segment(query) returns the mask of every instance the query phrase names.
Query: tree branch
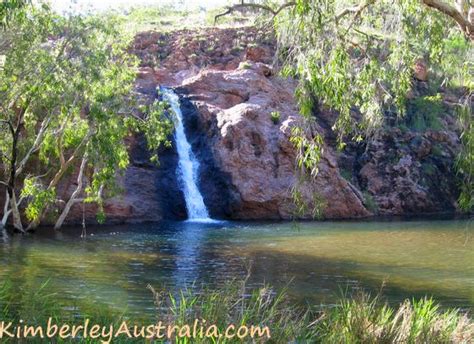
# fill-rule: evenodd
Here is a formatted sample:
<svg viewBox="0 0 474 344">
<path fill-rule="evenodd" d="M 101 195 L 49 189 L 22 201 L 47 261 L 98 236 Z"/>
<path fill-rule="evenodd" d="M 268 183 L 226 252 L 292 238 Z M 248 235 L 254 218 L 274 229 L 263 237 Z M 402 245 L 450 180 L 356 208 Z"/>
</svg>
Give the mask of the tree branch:
<svg viewBox="0 0 474 344">
<path fill-rule="evenodd" d="M 368 0 L 363 3 L 357 6 L 352 7 L 343 9 L 342 11 L 337 14 L 335 18 L 337 22 L 345 16 L 352 13 L 355 14 L 354 18 L 357 18 L 363 10 L 372 4 L 375 3 L 375 0 Z"/>
<path fill-rule="evenodd" d="M 67 161 L 62 165 L 60 167 L 50 182 L 46 190 L 51 190 L 57 186 L 64 174 L 67 170 L 75 161 L 78 157 L 81 150 L 88 144 L 89 140 L 95 132 L 91 127 L 89 130 Z M 27 231 L 32 230 L 38 226 L 44 215 L 46 209 L 44 209 L 42 214 L 35 220 L 32 221 L 28 226 Z"/>
<path fill-rule="evenodd" d="M 450 17 L 458 23 L 461 29 L 471 41 L 474 41 L 474 21 L 469 21 L 469 15 L 465 8 L 465 1 L 458 1 L 457 8 L 448 4 L 441 0 L 422 0 L 423 4 L 436 10 Z M 292 1 L 283 4 L 278 9 L 274 9 L 271 7 L 266 5 L 250 3 L 245 3 L 243 0 L 242 3 L 227 7 L 225 12 L 216 15 L 213 22 L 216 24 L 218 19 L 235 11 L 241 11 L 247 8 L 251 8 L 263 10 L 271 13 L 274 17 L 286 8 L 296 5 L 296 2 Z M 356 17 L 360 15 L 360 12 L 377 0 L 367 0 L 367 1 L 357 6 L 344 9 L 336 15 L 335 20 L 338 21 L 348 14 L 354 13 Z"/>
<path fill-rule="evenodd" d="M 4 123 L 7 124 L 12 135 L 14 135 L 14 128 L 12 122 L 9 120 L 0 120 L 0 123 Z"/>
<path fill-rule="evenodd" d="M 70 211 L 71 207 L 79 201 L 77 198 L 81 192 L 83 188 L 83 181 L 84 171 L 86 167 L 88 161 L 87 154 L 85 154 L 82 160 L 79 171 L 77 179 L 77 186 L 76 188 L 70 197 L 69 201 L 66 204 L 63 210 L 54 227 L 57 230 L 62 227 L 62 226 Z"/>
<path fill-rule="evenodd" d="M 461 29 L 471 41 L 474 41 L 474 21 L 472 24 L 467 17 L 464 17 L 463 13 L 459 11 L 454 7 L 448 4 L 441 0 L 422 0 L 422 3 L 429 7 L 430 7 L 450 17 L 458 23 Z"/>
<path fill-rule="evenodd" d="M 250 8 L 263 10 L 271 13 L 274 17 L 280 13 L 280 12 L 286 8 L 296 5 L 296 2 L 292 1 L 287 3 L 285 3 L 278 8 L 277 9 L 273 9 L 272 7 L 266 5 L 253 3 L 244 3 L 242 0 L 242 3 L 227 7 L 226 11 L 222 13 L 216 15 L 214 19 L 214 24 L 216 24 L 218 19 L 235 11 L 242 11 L 247 8 Z"/>
<path fill-rule="evenodd" d="M 295 6 L 296 4 L 296 2 L 292 1 L 293 2 L 289 2 L 282 5 L 274 12 L 274 16 L 278 15 L 281 11 L 289 7 Z"/>
<path fill-rule="evenodd" d="M 41 144 L 43 140 L 44 135 L 49 124 L 51 120 L 51 117 L 47 117 L 42 123 L 40 129 L 32 146 L 25 156 L 21 161 L 17 169 L 16 174 L 19 175 L 21 174 L 28 161 L 32 154 L 33 154 L 39 149 Z"/>
<path fill-rule="evenodd" d="M 371 5 L 375 3 L 375 0 L 367 0 L 366 2 L 361 4 L 358 6 L 351 8 L 346 9 L 337 15 L 335 20 L 337 25 L 340 19 L 347 14 L 352 13 L 354 13 L 353 17 L 350 23 L 346 29 L 344 35 L 345 36 L 351 29 L 364 10 Z"/>
<path fill-rule="evenodd" d="M 79 144 L 75 149 L 74 151 L 67 161 L 64 162 L 61 166 L 59 170 L 53 178 L 50 183 L 48 187 L 48 190 L 50 190 L 57 185 L 66 171 L 72 164 L 75 160 L 83 147 L 85 147 L 89 140 L 92 136 L 93 135 L 93 131 L 91 128 Z"/>
<path fill-rule="evenodd" d="M 63 145 L 63 139 L 65 130 L 68 123 L 68 120 L 71 114 L 73 108 L 75 107 L 79 97 L 80 96 L 76 95 L 72 104 L 58 131 L 57 134 L 58 137 L 57 142 L 58 149 L 59 153 L 60 163 L 61 166 L 64 166 L 66 162 L 65 161 Z"/>
</svg>

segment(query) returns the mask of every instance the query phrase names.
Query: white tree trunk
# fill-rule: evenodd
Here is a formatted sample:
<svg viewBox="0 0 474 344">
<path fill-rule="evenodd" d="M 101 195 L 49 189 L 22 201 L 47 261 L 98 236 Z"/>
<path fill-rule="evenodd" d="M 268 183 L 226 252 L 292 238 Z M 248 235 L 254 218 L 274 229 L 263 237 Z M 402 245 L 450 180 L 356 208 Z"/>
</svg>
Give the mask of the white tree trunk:
<svg viewBox="0 0 474 344">
<path fill-rule="evenodd" d="M 24 231 L 23 224 L 22 226 L 21 216 L 18 208 L 18 204 L 16 200 L 16 196 L 14 191 L 10 197 L 10 204 L 11 212 L 13 220 L 13 225 L 15 229 L 23 233 Z"/>
<path fill-rule="evenodd" d="M 89 140 L 93 134 L 93 130 L 91 128 L 76 148 L 68 160 L 64 159 L 62 148 L 60 146 L 60 157 L 61 165 L 59 169 L 50 182 L 46 190 L 51 190 L 57 186 L 61 180 L 63 176 L 69 168 L 69 167 L 73 165 L 76 160 L 84 147 L 88 144 Z M 32 221 L 28 226 L 27 231 L 32 230 L 39 226 L 40 222 L 44 216 L 45 210 L 37 219 Z M 87 159 L 85 154 L 82 161 L 84 162 L 84 159 Z"/>
<path fill-rule="evenodd" d="M 56 230 L 61 228 L 73 205 L 84 200 L 77 198 L 81 192 L 83 188 L 83 181 L 84 171 L 87 164 L 87 155 L 82 160 L 77 179 L 77 186 L 76 188 L 70 197 L 56 223 L 54 227 Z"/>
<path fill-rule="evenodd" d="M 0 229 L 4 229 L 6 227 L 11 210 L 9 208 L 9 203 L 10 201 L 8 191 L 6 191 L 6 195 L 4 207 L 3 215 L 2 219 L 0 223 Z"/>
</svg>

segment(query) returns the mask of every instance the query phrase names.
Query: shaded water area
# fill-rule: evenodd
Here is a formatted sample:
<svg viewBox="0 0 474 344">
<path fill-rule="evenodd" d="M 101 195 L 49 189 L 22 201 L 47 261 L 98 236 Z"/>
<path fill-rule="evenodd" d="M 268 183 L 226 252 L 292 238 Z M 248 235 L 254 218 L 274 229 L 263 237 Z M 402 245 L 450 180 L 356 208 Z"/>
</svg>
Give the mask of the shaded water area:
<svg viewBox="0 0 474 344">
<path fill-rule="evenodd" d="M 217 287 L 233 279 L 243 279 L 251 269 L 250 286 L 259 286 L 266 282 L 278 288 L 288 286 L 290 296 L 298 303 L 331 304 L 340 296 L 341 290 L 363 289 L 376 293 L 385 280 L 383 294 L 390 303 L 396 304 L 406 298 L 433 296 L 444 306 L 452 306 L 474 310 L 474 251 L 473 228 L 468 220 L 443 221 L 354 222 L 250 223 L 228 222 L 215 223 L 165 222 L 158 224 L 89 228 L 87 238 L 80 239 L 80 229 L 70 228 L 57 232 L 42 228 L 37 234 L 24 237 L 17 236 L 0 240 L 0 280 L 11 279 L 14 283 L 16 292 L 20 294 L 36 288 L 49 279 L 48 288 L 62 305 L 80 311 L 91 305 L 109 307 L 134 314 L 154 314 L 154 305 L 146 284 L 173 292 L 190 285 Z"/>
</svg>

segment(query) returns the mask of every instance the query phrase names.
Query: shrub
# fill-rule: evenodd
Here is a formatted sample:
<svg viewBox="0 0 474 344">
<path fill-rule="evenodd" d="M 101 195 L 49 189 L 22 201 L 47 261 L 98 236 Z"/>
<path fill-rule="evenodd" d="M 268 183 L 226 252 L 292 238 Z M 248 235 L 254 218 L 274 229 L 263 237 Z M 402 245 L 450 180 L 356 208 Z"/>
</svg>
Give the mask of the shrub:
<svg viewBox="0 0 474 344">
<path fill-rule="evenodd" d="M 280 122 L 281 118 L 281 115 L 279 111 L 272 111 L 270 115 L 270 117 L 273 123 L 276 125 Z"/>
<path fill-rule="evenodd" d="M 364 199 L 364 204 L 367 209 L 371 212 L 373 213 L 377 213 L 378 211 L 378 206 L 375 200 L 372 195 L 368 192 L 367 191 L 363 193 Z"/>
<path fill-rule="evenodd" d="M 420 97 L 413 100 L 409 105 L 409 114 L 407 118 L 407 123 L 409 127 L 417 131 L 424 131 L 427 129 L 432 129 L 437 130 L 441 129 L 440 118 L 444 111 L 444 107 L 442 101 L 441 95 L 437 94 L 436 96 L 430 96 Z"/>
</svg>

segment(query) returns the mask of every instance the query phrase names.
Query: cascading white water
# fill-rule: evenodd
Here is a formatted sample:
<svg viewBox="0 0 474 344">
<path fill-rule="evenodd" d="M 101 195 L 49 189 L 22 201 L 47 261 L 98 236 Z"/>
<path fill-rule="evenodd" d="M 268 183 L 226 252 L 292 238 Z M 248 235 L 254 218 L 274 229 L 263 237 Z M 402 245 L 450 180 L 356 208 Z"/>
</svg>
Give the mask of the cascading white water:
<svg viewBox="0 0 474 344">
<path fill-rule="evenodd" d="M 208 212 L 203 200 L 203 197 L 198 188 L 197 183 L 197 179 L 199 164 L 192 151 L 191 146 L 186 137 L 183 122 L 183 116 L 180 108 L 179 97 L 173 90 L 166 88 L 161 88 L 162 96 L 170 105 L 175 115 L 175 138 L 179 160 L 178 167 L 178 175 L 183 189 L 187 210 L 189 220 L 197 220 L 206 221 L 210 220 Z"/>
</svg>

